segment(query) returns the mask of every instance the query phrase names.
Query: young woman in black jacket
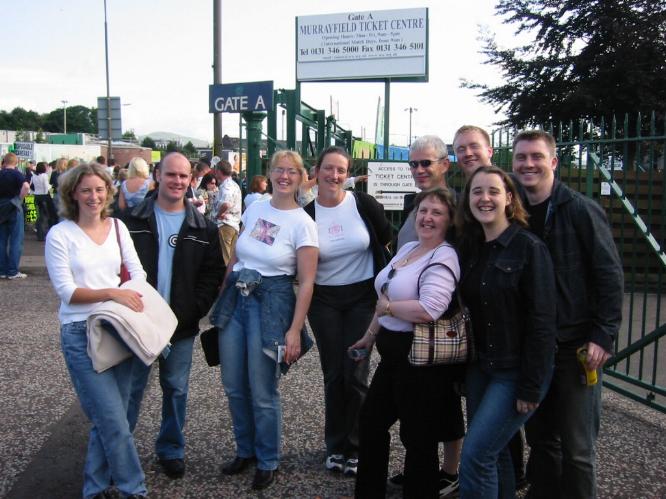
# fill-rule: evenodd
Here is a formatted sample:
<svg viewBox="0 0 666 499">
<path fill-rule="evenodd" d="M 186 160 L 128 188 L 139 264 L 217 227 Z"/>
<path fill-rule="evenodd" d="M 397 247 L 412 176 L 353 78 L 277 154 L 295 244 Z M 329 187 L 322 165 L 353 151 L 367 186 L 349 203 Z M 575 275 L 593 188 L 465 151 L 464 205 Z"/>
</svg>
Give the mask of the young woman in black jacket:
<svg viewBox="0 0 666 499">
<path fill-rule="evenodd" d="M 495 167 L 481 167 L 472 175 L 465 187 L 463 203 L 457 220 L 460 231 L 459 248 L 462 276 L 459 288 L 464 302 L 470 310 L 478 359 L 468 366 L 466 381 L 468 431 L 463 445 L 460 473 L 460 494 L 462 498 L 515 498 L 515 478 L 507 446 L 510 439 L 535 410 L 545 394 L 551 379 L 555 346 L 555 282 L 551 258 L 544 243 L 527 230 L 526 213 L 520 202 L 514 185 L 506 173 Z"/>
</svg>

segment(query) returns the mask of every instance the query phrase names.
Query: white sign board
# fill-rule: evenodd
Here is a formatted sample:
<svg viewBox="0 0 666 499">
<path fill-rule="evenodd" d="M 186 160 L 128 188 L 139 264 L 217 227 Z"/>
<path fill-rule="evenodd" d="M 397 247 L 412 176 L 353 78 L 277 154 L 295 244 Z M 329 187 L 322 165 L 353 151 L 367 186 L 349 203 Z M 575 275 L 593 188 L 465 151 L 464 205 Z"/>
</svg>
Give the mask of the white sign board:
<svg viewBox="0 0 666 499">
<path fill-rule="evenodd" d="M 419 190 L 415 185 L 409 166 L 406 162 L 368 162 L 368 171 L 367 192 L 371 195 L 384 206 L 385 210 L 402 210 L 404 205 L 404 196 L 409 193 L 419 192 Z"/>
<path fill-rule="evenodd" d="M 358 12 L 325 15 L 303 16 L 296 17 L 296 72 L 298 81 L 385 78 L 421 78 L 427 81 L 428 8 L 423 8 Z"/>
<path fill-rule="evenodd" d="M 15 145 L 14 152 L 19 159 L 30 160 L 34 159 L 34 142 L 16 142 Z"/>
</svg>

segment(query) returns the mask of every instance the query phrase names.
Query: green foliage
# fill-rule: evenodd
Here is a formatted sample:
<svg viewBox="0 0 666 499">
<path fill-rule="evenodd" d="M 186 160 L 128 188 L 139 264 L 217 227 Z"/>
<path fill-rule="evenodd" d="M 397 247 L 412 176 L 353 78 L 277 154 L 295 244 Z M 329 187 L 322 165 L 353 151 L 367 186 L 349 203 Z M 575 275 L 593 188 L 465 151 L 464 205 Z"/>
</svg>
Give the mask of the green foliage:
<svg viewBox="0 0 666 499">
<path fill-rule="evenodd" d="M 44 135 L 43 130 L 40 128 L 34 140 L 35 143 L 46 143 L 46 139 Z"/>
<path fill-rule="evenodd" d="M 195 158 L 197 153 L 197 151 L 195 147 L 192 143 L 191 141 L 188 141 L 183 148 L 182 151 L 188 158 Z"/>
<path fill-rule="evenodd" d="M 42 130 L 46 132 L 57 133 L 62 133 L 64 130 L 64 115 L 63 108 L 61 107 L 44 114 L 40 114 L 34 111 L 28 111 L 18 106 L 10 112 L 4 111 L 0 111 L 0 129 L 11 130 L 26 130 L 33 131 Z M 67 129 L 68 133 L 97 133 L 97 125 L 96 120 L 97 112 L 97 108 L 89 108 L 80 105 L 76 105 L 67 108 Z"/>
<path fill-rule="evenodd" d="M 666 3 L 652 0 L 570 0 L 566 2 L 555 2 L 548 0 L 500 0 L 496 7 L 496 13 L 504 18 L 504 23 L 516 26 L 515 34 L 532 36 L 531 42 L 512 48 L 499 48 L 493 35 L 482 37 L 484 45 L 482 52 L 487 58 L 486 63 L 498 67 L 506 82 L 496 87 L 463 80 L 462 87 L 480 90 L 481 100 L 496 107 L 496 111 L 505 113 L 507 117 L 501 124 L 522 127 L 550 121 L 561 121 L 656 109 L 662 112 L 666 104 Z"/>
<path fill-rule="evenodd" d="M 126 141 L 134 142 L 138 142 L 138 140 L 133 129 L 132 129 L 125 131 L 122 135 L 122 139 Z"/>
<path fill-rule="evenodd" d="M 166 152 L 182 152 L 182 148 L 180 147 L 176 141 L 169 141 L 167 144 L 166 148 Z"/>
<path fill-rule="evenodd" d="M 141 145 L 143 147 L 145 147 L 153 149 L 153 150 L 158 149 L 156 143 L 151 137 L 147 136 L 142 140 Z"/>
</svg>

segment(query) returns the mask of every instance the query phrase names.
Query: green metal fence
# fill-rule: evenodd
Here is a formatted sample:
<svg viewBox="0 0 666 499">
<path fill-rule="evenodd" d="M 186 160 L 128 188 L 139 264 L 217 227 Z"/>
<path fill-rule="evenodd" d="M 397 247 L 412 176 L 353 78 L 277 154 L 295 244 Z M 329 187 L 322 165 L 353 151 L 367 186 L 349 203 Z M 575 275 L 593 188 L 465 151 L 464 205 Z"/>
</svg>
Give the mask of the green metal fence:
<svg viewBox="0 0 666 499">
<path fill-rule="evenodd" d="M 666 121 L 653 113 L 645 118 L 639 114 L 634 118 L 627 116 L 622 120 L 577 121 L 543 127 L 557 138 L 559 164 L 557 172 L 560 179 L 571 187 L 596 200 L 606 210 L 625 271 L 625 293 L 623 322 L 613 356 L 606 366 L 604 385 L 624 395 L 666 413 L 666 342 L 660 340 L 666 333 L 666 255 L 664 251 L 666 236 L 666 208 L 663 204 L 666 194 L 666 183 L 664 179 L 664 156 L 666 152 Z M 511 145 L 515 131 L 508 129 L 493 131 L 492 138 L 494 150 L 493 162 L 508 170 L 511 166 Z"/>
</svg>

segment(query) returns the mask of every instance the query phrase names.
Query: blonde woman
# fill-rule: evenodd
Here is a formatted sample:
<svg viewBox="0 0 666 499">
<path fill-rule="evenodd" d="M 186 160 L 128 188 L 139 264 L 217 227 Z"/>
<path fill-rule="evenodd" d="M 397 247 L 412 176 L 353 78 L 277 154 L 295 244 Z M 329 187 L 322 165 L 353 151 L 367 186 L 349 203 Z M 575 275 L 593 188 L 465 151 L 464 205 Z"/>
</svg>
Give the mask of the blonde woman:
<svg viewBox="0 0 666 499">
<path fill-rule="evenodd" d="M 281 408 L 278 384 L 280 371 L 285 372 L 309 345 L 302 344 L 302 330 L 312 296 L 318 257 L 318 241 L 316 224 L 297 203 L 296 196 L 306 173 L 300 155 L 292 151 L 278 151 L 271 159 L 270 178 L 274 193 L 270 200 L 253 203 L 242 216 L 244 229 L 238 239 L 235 252 L 231 259 L 222 293 L 214 308 L 210 322 L 219 328 L 219 352 L 223 385 L 229 401 L 236 443 L 236 457 L 221 469 L 225 475 L 236 475 L 256 459 L 256 470 L 252 486 L 254 490 L 264 489 L 272 483 L 279 464 L 281 433 Z M 296 275 L 299 284 L 296 296 L 292 285 Z"/>
<path fill-rule="evenodd" d="M 124 210 L 128 208 L 132 208 L 141 202 L 145 197 L 149 190 L 153 189 L 153 182 L 150 178 L 150 171 L 149 166 L 143 158 L 137 157 L 133 157 L 129 163 L 127 180 L 122 183 L 119 191 L 118 206 L 120 210 Z"/>
</svg>

